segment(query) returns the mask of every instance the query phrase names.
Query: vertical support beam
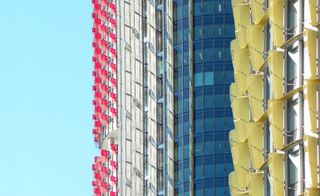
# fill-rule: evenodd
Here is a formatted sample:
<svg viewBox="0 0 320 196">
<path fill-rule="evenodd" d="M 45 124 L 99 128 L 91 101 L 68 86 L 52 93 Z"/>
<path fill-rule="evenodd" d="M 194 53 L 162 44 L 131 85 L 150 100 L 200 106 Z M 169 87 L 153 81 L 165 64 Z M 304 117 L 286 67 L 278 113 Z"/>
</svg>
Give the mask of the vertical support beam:
<svg viewBox="0 0 320 196">
<path fill-rule="evenodd" d="M 284 184 L 284 194 L 285 196 L 289 196 L 288 189 L 288 151 L 285 151 L 284 158 Z M 288 5 L 288 0 L 285 0 L 284 3 L 284 29 L 286 29 L 284 35 L 284 41 L 285 43 L 288 39 L 288 18 L 289 20 L 288 15 L 289 15 L 288 10 L 289 12 Z M 287 93 L 287 85 L 288 81 L 287 72 L 288 71 L 287 69 L 288 57 L 287 59 L 288 54 L 288 50 L 286 47 L 284 50 L 284 66 L 283 70 L 284 76 L 284 93 Z M 284 144 L 287 144 L 288 142 L 287 129 L 288 131 L 288 122 L 287 117 L 288 119 L 287 110 L 288 112 L 287 105 L 287 101 L 285 101 L 284 108 L 284 129 L 285 131 Z"/>
<path fill-rule="evenodd" d="M 303 71 L 304 67 L 304 46 L 303 39 L 299 39 L 298 44 L 299 57 L 298 74 L 297 78 L 298 80 L 298 86 L 302 86 L 304 83 Z M 304 107 L 303 92 L 299 92 L 298 96 L 299 112 L 298 127 L 299 133 L 298 134 L 299 139 L 303 138 L 304 134 L 304 118 L 303 120 L 304 114 Z M 297 193 L 299 194 L 303 194 L 304 190 L 304 179 L 305 175 L 304 168 L 304 146 L 302 142 L 300 145 L 299 143 L 300 159 L 300 173 L 299 171 L 300 180 L 299 178 L 300 184 L 300 192 Z M 303 25 L 304 19 L 304 0 L 299 0 L 299 4 L 298 17 L 299 15 L 298 22 L 298 33 L 302 33 L 304 29 L 304 23 Z"/>
<path fill-rule="evenodd" d="M 194 117 L 193 113 L 194 109 L 194 95 L 193 91 L 194 81 L 194 74 L 193 72 L 194 68 L 193 63 L 194 59 L 193 58 L 194 55 L 193 42 L 193 0 L 189 0 L 188 5 L 189 3 L 189 56 L 189 120 L 190 124 L 189 131 L 189 153 L 190 151 L 189 158 L 190 178 L 190 182 L 189 186 L 190 196 L 194 196 L 195 195 L 194 188 Z"/>
</svg>

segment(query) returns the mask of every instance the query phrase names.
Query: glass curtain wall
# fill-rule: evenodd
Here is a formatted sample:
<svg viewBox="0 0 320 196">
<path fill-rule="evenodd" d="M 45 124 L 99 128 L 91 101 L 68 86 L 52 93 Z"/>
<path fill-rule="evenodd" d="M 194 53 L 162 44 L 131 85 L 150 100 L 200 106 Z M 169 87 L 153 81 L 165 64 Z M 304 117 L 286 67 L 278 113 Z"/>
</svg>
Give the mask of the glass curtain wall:
<svg viewBox="0 0 320 196">
<path fill-rule="evenodd" d="M 229 87 L 233 79 L 233 71 L 230 52 L 230 43 L 234 36 L 234 28 L 231 4 L 230 0 L 194 0 L 190 6 L 190 0 L 174 0 L 174 111 L 175 119 L 174 117 L 175 159 L 175 195 L 189 195 L 192 187 L 195 195 L 230 195 L 228 185 L 228 174 L 233 169 L 230 151 L 228 134 L 229 130 L 233 129 L 233 122 L 232 113 L 230 108 Z M 194 156 L 194 167 L 190 168 L 190 151 Z M 193 97 L 189 97 L 190 86 L 192 87 Z M 193 73 L 189 73 L 189 66 L 193 67 Z M 193 50 L 190 50 L 189 44 L 193 44 Z M 193 16 L 190 15 L 189 9 L 193 11 Z M 190 119 L 190 113 L 193 113 L 193 119 Z M 194 171 L 194 175 L 190 177 L 192 169 Z M 190 186 L 190 181 L 194 183 L 194 186 Z M 193 140 L 193 146 L 188 144 Z M 193 135 L 190 136 L 190 128 Z M 189 22 L 192 16 L 192 23 Z M 192 77 L 193 81 L 189 82 Z"/>
</svg>

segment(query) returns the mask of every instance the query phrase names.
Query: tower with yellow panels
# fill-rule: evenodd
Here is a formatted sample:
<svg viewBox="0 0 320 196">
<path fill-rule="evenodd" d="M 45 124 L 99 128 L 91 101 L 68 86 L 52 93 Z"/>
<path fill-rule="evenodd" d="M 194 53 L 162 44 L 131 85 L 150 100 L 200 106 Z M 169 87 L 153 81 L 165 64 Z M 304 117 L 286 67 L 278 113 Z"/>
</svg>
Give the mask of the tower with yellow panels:
<svg viewBox="0 0 320 196">
<path fill-rule="evenodd" d="M 250 195 L 254 196 L 271 195 L 277 196 L 288 195 L 320 195 L 320 176 L 319 172 L 320 160 L 319 134 L 320 114 L 320 99 L 319 93 L 320 85 L 320 73 L 318 60 L 320 56 L 320 37 L 319 28 L 320 14 L 316 12 L 320 6 L 320 1 L 316 0 L 271 0 L 267 1 L 261 0 L 233 0 L 232 5 L 235 24 L 236 39 L 231 42 L 231 50 L 234 69 L 235 82 L 230 86 L 230 95 L 234 119 L 235 129 L 230 132 L 230 143 L 234 167 L 234 171 L 229 174 L 229 182 L 231 195 Z"/>
</svg>

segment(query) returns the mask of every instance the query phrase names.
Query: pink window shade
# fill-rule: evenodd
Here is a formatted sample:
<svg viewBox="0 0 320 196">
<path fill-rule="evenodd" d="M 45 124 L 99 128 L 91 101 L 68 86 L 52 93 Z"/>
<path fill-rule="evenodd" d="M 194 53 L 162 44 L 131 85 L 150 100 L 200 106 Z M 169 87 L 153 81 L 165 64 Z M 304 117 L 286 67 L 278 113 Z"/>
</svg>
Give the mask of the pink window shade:
<svg viewBox="0 0 320 196">
<path fill-rule="evenodd" d="M 96 100 L 92 100 L 92 105 L 95 105 L 93 106 L 97 105 L 97 101 Z"/>
<path fill-rule="evenodd" d="M 102 65 L 100 64 L 102 63 L 96 62 L 94 66 L 95 69 L 101 69 Z"/>
<path fill-rule="evenodd" d="M 116 99 L 116 94 L 114 92 L 110 92 L 110 99 L 111 97 L 112 101 L 116 101 L 117 97 Z"/>
<path fill-rule="evenodd" d="M 97 169 L 97 165 L 96 164 L 92 164 L 92 170 L 96 171 L 95 170 Z"/>
<path fill-rule="evenodd" d="M 101 170 L 101 172 L 107 174 L 108 169 L 106 167 L 102 167 Z"/>
<path fill-rule="evenodd" d="M 116 64 L 112 63 L 110 63 L 110 66 L 113 72 L 114 70 L 114 73 L 117 69 L 117 68 Z"/>
<path fill-rule="evenodd" d="M 116 49 L 112 47 L 109 48 L 111 49 L 109 49 L 111 54 L 116 57 L 117 56 L 116 51 Z"/>
<path fill-rule="evenodd" d="M 112 11 L 114 14 L 116 11 L 116 5 L 114 3 L 110 2 L 109 5 L 109 7 Z"/>
<path fill-rule="evenodd" d="M 118 165 L 116 161 L 112 160 L 110 160 L 110 164 L 114 169 L 118 169 L 117 168 Z"/>
<path fill-rule="evenodd" d="M 100 151 L 101 156 L 106 157 L 109 155 L 109 151 L 105 150 L 101 150 L 101 153 Z"/>
<path fill-rule="evenodd" d="M 92 58 L 92 62 L 94 62 L 95 63 L 97 59 L 96 58 L 94 55 Z"/>
<path fill-rule="evenodd" d="M 114 43 L 115 42 L 116 42 L 117 37 L 116 36 L 115 34 L 110 32 L 110 37 Z"/>
<path fill-rule="evenodd" d="M 96 47 L 94 52 L 97 54 L 101 54 L 101 49 L 97 47 Z"/>
<path fill-rule="evenodd" d="M 109 80 L 112 86 L 116 86 L 116 85 L 117 82 L 115 78 L 111 77 Z"/>
<path fill-rule="evenodd" d="M 101 99 L 100 102 L 100 106 L 103 110 L 107 110 L 108 102 L 107 100 L 103 99 Z"/>
<path fill-rule="evenodd" d="M 110 16 L 109 21 L 113 28 L 117 27 L 116 26 L 116 19 L 115 19 L 111 17 Z"/>
<path fill-rule="evenodd" d="M 111 106 L 110 111 L 112 115 L 112 116 L 116 116 L 117 112 L 118 111 L 114 108 L 112 107 Z"/>
<path fill-rule="evenodd" d="M 94 83 L 99 84 L 101 83 L 101 78 L 97 77 L 94 79 Z M 97 98 L 99 97 L 94 97 Z"/>
<path fill-rule="evenodd" d="M 114 176 L 110 176 L 110 181 L 114 183 L 118 182 L 117 181 L 117 178 Z"/>
<path fill-rule="evenodd" d="M 95 188 L 94 191 L 94 193 L 100 195 L 101 193 L 100 189 L 99 188 Z"/>
<path fill-rule="evenodd" d="M 107 30 L 106 26 L 102 25 L 101 28 L 101 32 L 102 30 L 105 34 L 107 31 Z"/>
<path fill-rule="evenodd" d="M 97 31 L 94 35 L 94 38 L 97 39 L 101 39 L 101 34 L 98 32 Z"/>
<path fill-rule="evenodd" d="M 101 0 L 101 2 L 100 2 L 102 7 L 106 7 L 107 0 Z"/>
<path fill-rule="evenodd" d="M 111 143 L 110 146 L 112 151 L 117 152 L 118 147 L 117 144 Z"/>
<path fill-rule="evenodd" d="M 94 21 L 94 23 L 100 25 L 101 23 L 101 19 L 97 18 L 95 18 Z"/>
<path fill-rule="evenodd" d="M 101 126 L 101 122 L 99 121 L 95 121 L 94 124 L 95 127 L 100 127 Z"/>
<path fill-rule="evenodd" d="M 97 31 L 97 30 L 94 26 L 92 29 L 92 33 L 96 33 Z"/>
<path fill-rule="evenodd" d="M 100 6 L 97 2 L 94 6 L 94 11 L 96 12 L 101 9 L 101 4 Z"/>
<path fill-rule="evenodd" d="M 92 13 L 92 18 L 95 19 L 97 18 L 97 14 L 96 13 Z"/>
<path fill-rule="evenodd" d="M 110 191 L 110 196 L 116 196 L 116 192 L 112 191 Z"/>
<path fill-rule="evenodd" d="M 94 93 L 94 97 L 97 98 L 97 99 L 102 97 L 102 94 L 101 93 L 97 91 L 97 92 Z"/>
</svg>

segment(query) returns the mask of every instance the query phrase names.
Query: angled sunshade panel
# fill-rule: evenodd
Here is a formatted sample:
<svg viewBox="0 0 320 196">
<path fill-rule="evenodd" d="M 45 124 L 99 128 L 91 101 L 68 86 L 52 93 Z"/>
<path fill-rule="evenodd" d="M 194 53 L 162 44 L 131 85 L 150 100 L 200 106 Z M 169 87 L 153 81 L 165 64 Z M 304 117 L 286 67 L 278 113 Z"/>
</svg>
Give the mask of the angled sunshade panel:
<svg viewBox="0 0 320 196">
<path fill-rule="evenodd" d="M 252 117 L 254 121 L 258 121 L 262 116 L 264 113 L 264 100 L 263 85 L 264 75 L 262 74 L 251 74 L 249 77 L 249 86 L 248 90 L 249 94 L 249 103 L 251 111 Z"/>
<path fill-rule="evenodd" d="M 268 62 L 270 75 L 272 84 L 273 95 L 275 99 L 280 99 L 284 94 L 284 74 L 283 76 L 284 68 L 284 55 L 282 51 L 271 51 L 269 54 Z"/>
<path fill-rule="evenodd" d="M 260 170 L 259 169 L 264 162 L 263 151 L 263 123 L 257 122 L 259 123 L 252 123 L 248 124 L 248 138 L 249 150 L 250 158 L 252 163 L 252 167 L 256 170 Z"/>
<path fill-rule="evenodd" d="M 317 32 L 313 30 L 307 29 L 305 29 L 304 36 L 304 55 L 305 53 L 304 61 L 305 65 L 304 68 L 305 78 L 309 79 L 313 79 L 317 78 L 318 74 L 317 73 L 317 59 L 316 50 L 317 36 Z"/>
<path fill-rule="evenodd" d="M 249 25 L 248 28 L 248 32 L 247 36 L 248 40 L 249 51 L 252 67 L 255 71 L 259 71 L 264 63 L 264 35 L 263 28 L 264 30 L 264 25 Z"/>
<path fill-rule="evenodd" d="M 284 42 L 284 37 L 283 22 L 284 4 L 283 0 L 272 0 L 271 3 L 269 10 L 269 18 L 271 29 L 273 45 L 277 47 L 280 47 Z"/>
<path fill-rule="evenodd" d="M 270 125 L 273 142 L 273 147 L 278 150 L 279 150 L 283 147 L 284 143 L 284 138 L 283 131 L 284 125 L 283 121 L 284 107 L 284 101 L 280 100 L 269 100 L 269 123 Z"/>
</svg>

